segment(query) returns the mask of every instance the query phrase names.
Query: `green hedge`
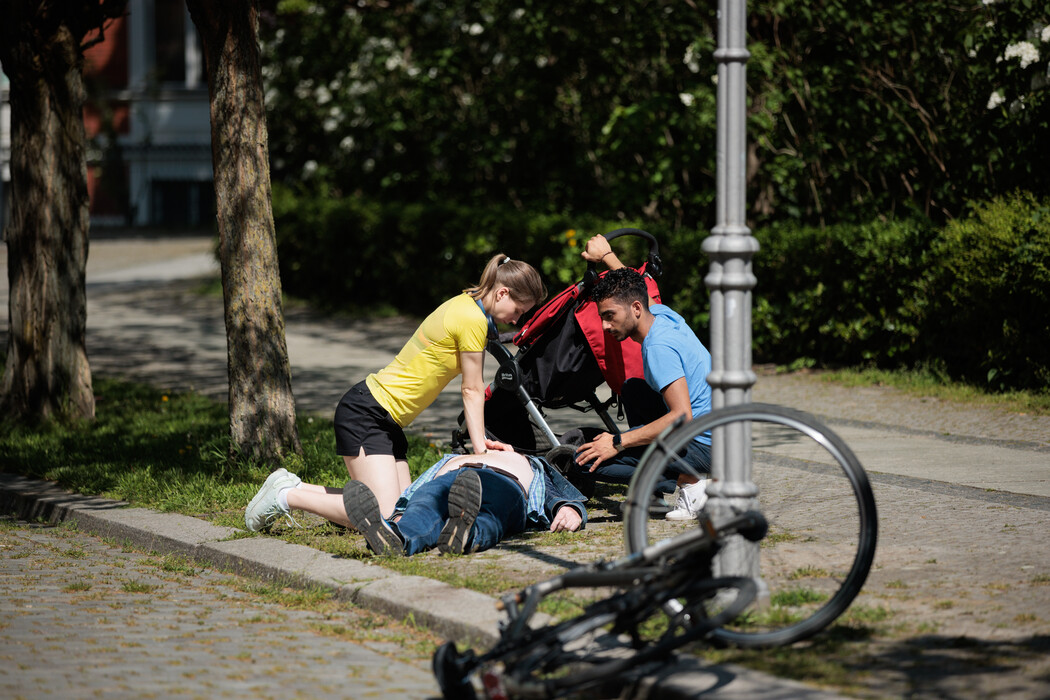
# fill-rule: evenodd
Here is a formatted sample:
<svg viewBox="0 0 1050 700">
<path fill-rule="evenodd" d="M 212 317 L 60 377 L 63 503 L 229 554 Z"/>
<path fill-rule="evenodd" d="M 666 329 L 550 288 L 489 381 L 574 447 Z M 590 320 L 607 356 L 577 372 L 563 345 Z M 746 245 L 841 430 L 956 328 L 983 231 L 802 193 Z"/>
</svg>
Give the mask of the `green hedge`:
<svg viewBox="0 0 1050 700">
<path fill-rule="evenodd" d="M 753 265 L 758 282 L 754 293 L 753 322 L 754 353 L 756 361 L 788 363 L 802 359 L 821 366 L 875 363 L 883 366 L 905 364 L 916 360 L 915 346 L 921 334 L 922 310 L 917 288 L 923 274 L 924 256 L 936 232 L 922 221 L 892 221 L 821 228 L 780 226 L 755 231 L 761 247 Z"/>
<path fill-rule="evenodd" d="M 924 221 L 893 221 L 823 228 L 773 227 L 755 232 L 762 247 L 753 264 L 758 283 L 754 296 L 753 336 L 755 360 L 788 363 L 804 360 L 818 366 L 868 365 L 889 368 L 930 364 L 945 369 L 948 375 L 996 390 L 1019 388 L 1047 391 L 1050 384 L 1050 200 L 1040 201 L 1030 194 L 1019 193 L 976 206 L 971 214 L 936 230 Z"/>
<path fill-rule="evenodd" d="M 928 305 L 925 326 L 928 337 L 926 351 L 941 359 L 954 374 L 978 382 L 986 382 L 993 388 L 1050 388 L 1050 199 L 1038 200 L 1029 193 L 1019 193 L 978 206 L 969 217 L 950 222 L 933 243 L 923 294 Z"/>
<path fill-rule="evenodd" d="M 309 193 L 274 185 L 273 204 L 283 287 L 289 293 L 309 300 L 324 308 L 349 310 L 390 309 L 417 315 L 430 312 L 437 302 L 476 282 L 489 257 L 498 252 L 533 263 L 541 272 L 552 295 L 581 277 L 586 266 L 578 253 L 589 235 L 636 224 L 604 221 L 596 217 L 530 214 L 492 207 L 472 208 L 453 203 L 408 204 L 367 201 L 356 197 L 330 197 L 327 192 Z"/>
<path fill-rule="evenodd" d="M 758 284 L 754 292 L 753 321 L 754 360 L 827 366 L 869 365 L 887 368 L 934 364 L 956 376 L 997 388 L 1048 388 L 1050 379 L 1050 353 L 1043 347 L 1050 337 L 1050 202 L 1019 194 L 976 207 L 972 215 L 939 229 L 922 219 L 831 226 L 823 228 L 778 225 L 754 231 L 761 246 L 753 265 Z M 325 307 L 358 311 L 383 308 L 419 315 L 476 280 L 487 258 L 498 250 L 538 266 L 552 294 L 579 279 L 586 267 L 578 254 L 588 236 L 631 225 L 648 230 L 659 239 L 666 275 L 659 281 L 665 300 L 680 312 L 707 342 L 708 294 L 703 281 L 709 265 L 700 247 L 708 231 L 667 230 L 652 225 L 573 215 L 532 215 L 515 210 L 469 207 L 457 204 L 386 204 L 275 187 L 274 206 L 284 289 Z M 616 244 L 631 265 L 643 260 L 643 246 Z"/>
</svg>

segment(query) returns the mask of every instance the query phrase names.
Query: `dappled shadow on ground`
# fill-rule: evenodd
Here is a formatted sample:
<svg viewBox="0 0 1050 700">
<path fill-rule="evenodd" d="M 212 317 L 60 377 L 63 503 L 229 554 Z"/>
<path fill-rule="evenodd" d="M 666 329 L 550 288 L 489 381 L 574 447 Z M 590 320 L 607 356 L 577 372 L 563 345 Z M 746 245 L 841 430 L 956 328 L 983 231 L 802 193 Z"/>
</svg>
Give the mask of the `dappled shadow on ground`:
<svg viewBox="0 0 1050 700">
<path fill-rule="evenodd" d="M 876 673 L 871 678 L 873 690 L 883 695 L 952 699 L 987 697 L 1019 697 L 1042 698 L 1050 697 L 1050 636 L 1041 635 L 1010 641 L 981 640 L 928 635 L 889 644 L 877 644 L 874 653 L 866 654 L 855 667 L 861 674 Z"/>
<path fill-rule="evenodd" d="M 719 660 L 740 663 L 787 678 L 848 689 L 848 696 L 866 698 L 926 698 L 944 700 L 974 700 L 986 698 L 1029 698 L 1033 700 L 1050 697 L 1050 636 L 1041 635 L 1009 640 L 986 640 L 938 635 L 926 635 L 894 640 L 882 640 L 872 628 L 853 623 L 836 624 L 812 640 L 781 649 L 763 650 L 729 650 L 719 654 Z"/>
</svg>

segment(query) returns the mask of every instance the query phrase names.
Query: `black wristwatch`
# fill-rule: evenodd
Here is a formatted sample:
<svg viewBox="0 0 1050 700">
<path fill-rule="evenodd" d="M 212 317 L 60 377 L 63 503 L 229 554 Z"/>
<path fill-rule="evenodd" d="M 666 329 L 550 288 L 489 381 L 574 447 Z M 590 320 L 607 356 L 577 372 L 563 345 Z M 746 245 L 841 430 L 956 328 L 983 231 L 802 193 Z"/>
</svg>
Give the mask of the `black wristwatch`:
<svg viewBox="0 0 1050 700">
<path fill-rule="evenodd" d="M 617 453 L 621 452 L 625 449 L 622 443 L 622 435 L 619 433 L 613 435 L 612 439 L 612 443 L 617 452 Z"/>
</svg>

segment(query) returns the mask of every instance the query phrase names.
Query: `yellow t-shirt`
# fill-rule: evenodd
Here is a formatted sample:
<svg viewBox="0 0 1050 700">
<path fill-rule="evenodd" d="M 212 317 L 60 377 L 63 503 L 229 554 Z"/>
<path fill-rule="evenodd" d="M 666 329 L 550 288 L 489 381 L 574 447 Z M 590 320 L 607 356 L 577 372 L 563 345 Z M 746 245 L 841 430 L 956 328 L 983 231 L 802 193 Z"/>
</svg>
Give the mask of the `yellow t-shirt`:
<svg viewBox="0 0 1050 700">
<path fill-rule="evenodd" d="M 402 427 L 409 425 L 419 413 L 433 402 L 444 387 L 462 371 L 459 353 L 484 351 L 487 342 L 488 320 L 471 295 L 464 293 L 445 302 L 427 317 L 391 363 L 383 369 L 366 377 L 366 383 L 375 400 L 388 411 L 395 421 Z"/>
</svg>

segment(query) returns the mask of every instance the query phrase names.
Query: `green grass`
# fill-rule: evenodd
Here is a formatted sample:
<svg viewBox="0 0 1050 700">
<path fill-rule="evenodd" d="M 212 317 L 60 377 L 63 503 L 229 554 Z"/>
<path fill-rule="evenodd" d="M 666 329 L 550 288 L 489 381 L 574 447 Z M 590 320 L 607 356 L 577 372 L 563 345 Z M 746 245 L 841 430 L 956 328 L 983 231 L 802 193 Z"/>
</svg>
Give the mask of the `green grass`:
<svg viewBox="0 0 1050 700">
<path fill-rule="evenodd" d="M 122 582 L 122 590 L 131 593 L 152 593 L 161 587 L 158 585 L 147 584 L 136 580 L 129 580 Z"/>
<path fill-rule="evenodd" d="M 819 372 L 818 376 L 825 381 L 837 383 L 848 387 L 869 386 L 891 386 L 912 395 L 935 398 L 966 404 L 1000 408 L 1015 413 L 1038 415 L 1050 415 L 1050 391 L 1039 393 L 1021 391 L 993 392 L 977 386 L 950 380 L 940 373 L 931 369 L 901 370 L 884 370 L 869 368 L 848 368 L 836 370 Z"/>
<path fill-rule="evenodd" d="M 51 480 L 72 491 L 126 501 L 138 506 L 208 518 L 222 524 L 243 527 L 243 509 L 272 468 L 246 459 L 229 459 L 228 415 L 225 405 L 192 393 L 175 394 L 132 383 L 95 378 L 96 421 L 80 425 L 53 424 L 37 429 L 6 423 L 0 424 L 0 471 Z M 304 454 L 287 459 L 285 465 L 307 481 L 340 488 L 348 478 L 345 465 L 336 453 L 332 421 L 302 414 L 297 421 Z M 410 465 L 415 475 L 438 459 L 439 449 L 418 437 L 410 436 Z"/>
</svg>

